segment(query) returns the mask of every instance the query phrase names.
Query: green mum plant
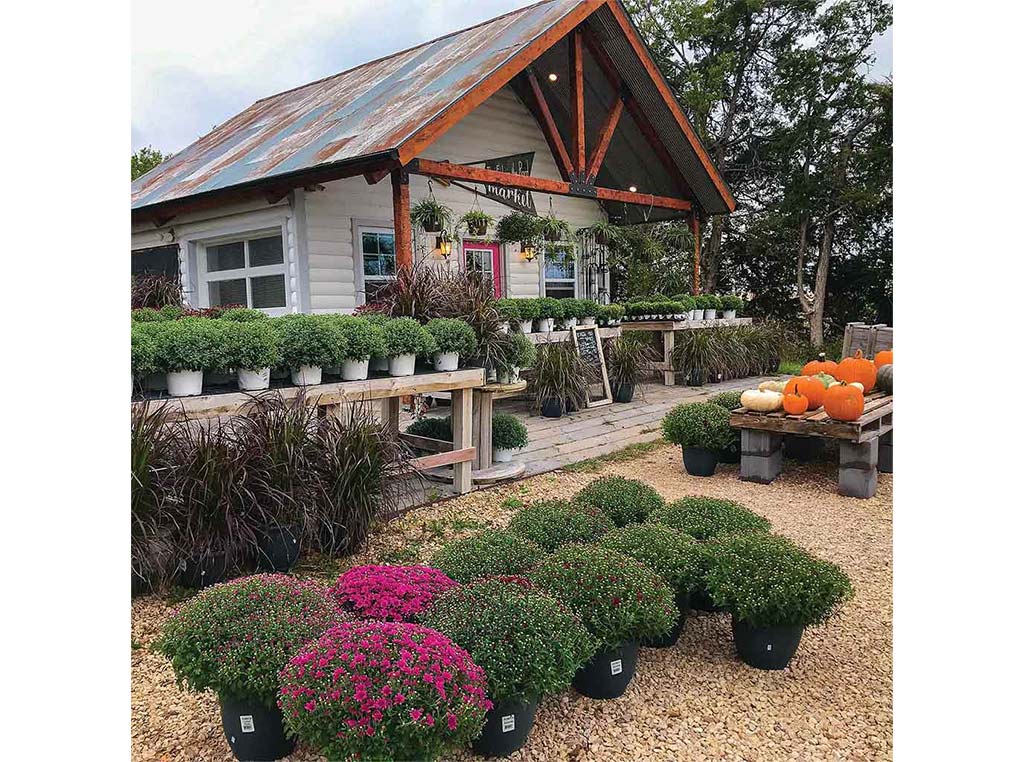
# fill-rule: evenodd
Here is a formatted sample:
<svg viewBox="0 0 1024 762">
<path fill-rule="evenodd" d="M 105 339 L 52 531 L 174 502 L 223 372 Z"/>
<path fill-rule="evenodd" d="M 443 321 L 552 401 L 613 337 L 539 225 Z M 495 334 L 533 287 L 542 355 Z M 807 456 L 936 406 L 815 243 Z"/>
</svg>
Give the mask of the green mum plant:
<svg viewBox="0 0 1024 762">
<path fill-rule="evenodd" d="M 425 417 L 414 421 L 407 428 L 405 432 L 412 435 L 447 441 L 453 441 L 453 432 L 450 415 L 443 417 Z"/>
<path fill-rule="evenodd" d="M 537 298 L 520 298 L 512 300 L 515 302 L 519 319 L 524 321 L 537 319 L 541 317 L 541 306 Z"/>
<path fill-rule="evenodd" d="M 436 351 L 442 353 L 454 352 L 465 358 L 471 356 L 476 349 L 477 345 L 476 335 L 472 327 L 463 320 L 448 318 L 435 318 L 426 324 L 425 329 L 433 338 L 436 345 Z"/>
<path fill-rule="evenodd" d="M 740 398 L 743 392 L 739 390 L 722 392 L 710 398 L 709 402 L 730 411 L 740 407 Z"/>
<path fill-rule="evenodd" d="M 509 531 L 534 542 L 549 552 L 569 543 L 585 543 L 594 541 L 615 527 L 609 517 L 601 510 L 590 506 L 574 504 L 564 500 L 543 500 L 531 504 L 518 511 L 512 518 L 508 526 Z"/>
<path fill-rule="evenodd" d="M 437 351 L 437 345 L 432 335 L 423 328 L 415 319 L 406 317 L 389 320 L 383 327 L 385 343 L 385 354 L 390 357 L 406 354 L 430 355 Z"/>
<path fill-rule="evenodd" d="M 204 318 L 183 318 L 185 319 L 155 323 L 151 335 L 154 341 L 154 365 L 158 371 L 166 372 L 207 370 L 222 367 L 223 331 L 223 324 Z"/>
<path fill-rule="evenodd" d="M 537 354 L 537 347 L 526 336 L 520 333 L 516 333 L 511 335 L 511 349 L 509 353 L 508 360 L 509 364 L 521 369 L 524 368 L 532 367 L 536 360 Z"/>
<path fill-rule="evenodd" d="M 543 549 L 535 543 L 504 530 L 486 530 L 477 535 L 449 542 L 434 554 L 430 560 L 430 565 L 460 583 L 468 583 L 484 577 L 523 574 L 546 555 Z"/>
<path fill-rule="evenodd" d="M 665 439 L 684 448 L 698 447 L 713 450 L 721 450 L 732 441 L 732 430 L 729 424 L 729 412 L 720 406 L 709 403 L 683 403 L 671 409 L 662 420 L 661 425 Z"/>
<path fill-rule="evenodd" d="M 514 450 L 525 448 L 528 443 L 528 431 L 525 425 L 511 414 L 499 413 L 492 416 L 492 442 L 495 449 Z"/>
<path fill-rule="evenodd" d="M 636 640 L 657 638 L 667 633 L 677 620 L 679 615 L 674 592 L 656 573 L 627 555 L 598 546 L 570 545 L 560 549 L 544 560 L 530 573 L 529 578 L 542 589 L 546 590 L 577 614 L 585 626 L 606 647 L 616 647 Z"/>
<path fill-rule="evenodd" d="M 541 297 L 536 300 L 538 307 L 539 313 L 538 317 L 545 319 L 547 318 L 560 319 L 565 316 L 562 300 L 555 299 L 550 297 Z"/>
<path fill-rule="evenodd" d="M 732 500 L 694 496 L 678 500 L 651 512 L 648 521 L 669 526 L 702 541 L 713 539 L 735 534 L 766 533 L 771 531 L 771 525 L 768 520 L 740 504 Z"/>
<path fill-rule="evenodd" d="M 131 332 L 131 364 L 133 377 L 139 378 L 155 371 L 155 364 L 156 344 L 148 323 L 132 323 Z"/>
<path fill-rule="evenodd" d="M 588 316 L 589 309 L 588 300 L 573 298 L 568 298 L 559 300 L 563 309 L 563 318 L 567 319 L 572 318 L 581 319 Z"/>
<path fill-rule="evenodd" d="M 487 675 L 487 695 L 496 703 L 519 701 L 531 702 L 561 692 L 569 686 L 576 672 L 596 651 L 597 642 L 584 627 L 577 616 L 547 593 L 528 585 L 525 580 L 492 579 L 479 581 L 448 591 L 433 602 L 422 619 L 424 625 L 442 633 L 466 649 Z"/>
<path fill-rule="evenodd" d="M 609 304 L 601 307 L 598 314 L 601 320 L 606 323 L 620 320 L 626 315 L 626 310 L 624 306 L 619 304 Z"/>
<path fill-rule="evenodd" d="M 279 347 L 279 337 L 269 321 L 255 320 L 251 321 L 229 321 L 225 326 L 224 367 L 246 370 L 258 370 L 277 366 L 281 359 Z"/>
<path fill-rule="evenodd" d="M 302 314 L 295 314 L 273 319 L 271 322 L 278 336 L 281 356 L 284 365 L 291 368 L 297 368 L 302 366 L 327 367 L 337 365 L 341 362 L 346 348 L 344 339 L 331 316 L 317 316 Z"/>
<path fill-rule="evenodd" d="M 743 309 L 745 302 L 741 297 L 734 295 L 725 295 L 720 298 L 723 311 L 724 310 L 735 310 L 739 314 Z"/>
<path fill-rule="evenodd" d="M 612 531 L 602 537 L 597 543 L 601 546 L 624 554 L 638 561 L 656 573 L 678 594 L 690 593 L 702 580 L 703 560 L 699 543 L 691 537 L 667 526 L 656 524 L 632 524 Z"/>
<path fill-rule="evenodd" d="M 505 321 L 513 321 L 521 319 L 518 306 L 518 300 L 509 298 L 501 298 L 496 301 L 495 306 L 498 312 L 500 320 Z"/>
<path fill-rule="evenodd" d="M 657 491 L 643 482 L 614 475 L 610 475 L 595 480 L 578 492 L 572 500 L 579 504 L 586 504 L 601 510 L 608 515 L 618 528 L 631 523 L 644 521 L 651 512 L 665 505 L 665 501 Z"/>
<path fill-rule="evenodd" d="M 712 600 L 732 613 L 735 618 L 753 627 L 770 626 L 810 626 L 822 624 L 837 613 L 842 604 L 853 596 L 853 588 L 847 575 L 835 564 L 818 558 L 783 537 L 765 534 L 735 536 L 720 542 L 705 577 L 705 583 Z"/>
<path fill-rule="evenodd" d="M 693 296 L 683 294 L 675 297 L 674 300 L 682 307 L 682 311 L 688 312 L 696 308 L 696 302 Z"/>
<path fill-rule="evenodd" d="M 362 317 L 352 316 L 342 316 L 345 318 L 338 323 L 338 329 L 345 339 L 345 348 L 343 354 L 344 360 L 362 361 L 385 354 L 385 335 L 382 326 Z"/>
</svg>

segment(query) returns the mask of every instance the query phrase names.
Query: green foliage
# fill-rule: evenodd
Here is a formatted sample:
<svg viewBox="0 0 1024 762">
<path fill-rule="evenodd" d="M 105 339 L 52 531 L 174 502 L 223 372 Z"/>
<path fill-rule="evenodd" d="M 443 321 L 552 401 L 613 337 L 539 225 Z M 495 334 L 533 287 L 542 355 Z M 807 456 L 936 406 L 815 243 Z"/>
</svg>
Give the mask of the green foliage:
<svg viewBox="0 0 1024 762">
<path fill-rule="evenodd" d="M 541 317 L 541 310 L 539 302 L 536 298 L 520 298 L 514 299 L 519 315 L 519 320 L 534 320 Z"/>
<path fill-rule="evenodd" d="M 531 701 L 563 691 L 569 686 L 576 672 L 596 651 L 597 643 L 574 614 L 567 610 L 553 597 L 522 582 L 495 579 L 480 581 L 450 590 L 435 600 L 423 617 L 423 624 L 444 634 L 466 649 L 487 675 L 487 694 L 493 702 Z"/>
<path fill-rule="evenodd" d="M 229 322 L 225 325 L 222 363 L 224 367 L 254 371 L 277 366 L 281 359 L 279 347 L 279 336 L 268 320 L 252 320 L 247 322 Z"/>
<path fill-rule="evenodd" d="M 514 321 L 519 319 L 520 315 L 518 307 L 519 300 L 508 298 L 497 299 L 496 306 L 500 319 L 504 321 Z"/>
<path fill-rule="evenodd" d="M 713 601 L 731 612 L 736 618 L 753 626 L 795 625 L 810 626 L 821 624 L 836 614 L 843 603 L 853 596 L 852 584 L 846 574 L 835 564 L 815 557 L 785 538 L 767 534 L 753 534 L 733 537 L 717 544 L 716 552 L 705 575 L 705 584 Z"/>
<path fill-rule="evenodd" d="M 698 447 L 714 450 L 722 449 L 731 441 L 732 433 L 729 424 L 729 412 L 720 406 L 708 403 L 681 403 L 668 412 L 661 422 L 662 431 L 668 441 L 686 448 L 691 447 Z"/>
<path fill-rule="evenodd" d="M 539 311 L 539 317 L 543 319 L 546 318 L 560 319 L 566 316 L 562 302 L 565 301 L 548 297 L 542 297 L 535 300 Z"/>
<path fill-rule="evenodd" d="M 658 492 L 648 485 L 638 480 L 629 479 L 616 475 L 609 475 L 596 480 L 577 492 L 572 501 L 599 509 L 609 516 L 617 528 L 631 523 L 644 521 L 651 512 L 665 505 L 664 500 Z"/>
<path fill-rule="evenodd" d="M 443 353 L 450 352 L 458 353 L 462 358 L 469 358 L 476 349 L 477 341 L 474 331 L 465 321 L 451 318 L 435 318 L 426 324 L 425 329 L 432 336 L 436 346 L 435 351 Z"/>
<path fill-rule="evenodd" d="M 626 313 L 625 307 L 622 305 L 613 303 L 601 307 L 598 314 L 602 321 L 606 323 L 612 321 L 617 321 L 622 319 Z"/>
<path fill-rule="evenodd" d="M 154 341 L 154 366 L 161 372 L 210 370 L 222 367 L 223 324 L 212 320 L 201 318 L 187 318 L 179 320 L 162 322 L 152 324 L 151 335 Z"/>
<path fill-rule="evenodd" d="M 605 647 L 615 647 L 623 643 L 648 638 L 657 638 L 668 632 L 679 615 L 673 591 L 656 573 L 629 556 L 598 546 L 568 545 L 543 560 L 529 576 L 539 586 L 549 592 L 574 612 L 588 629 Z"/>
<path fill-rule="evenodd" d="M 561 241 L 569 241 L 572 237 L 572 230 L 569 224 L 565 221 L 548 214 L 547 216 L 540 218 L 540 232 L 545 240 L 554 242 Z"/>
<path fill-rule="evenodd" d="M 689 290 L 692 284 L 694 241 L 685 221 L 629 225 L 620 228 L 619 235 L 612 241 L 609 251 L 608 262 L 615 291 L 612 295 L 616 300 L 647 296 L 656 292 L 678 293 Z"/>
<path fill-rule="evenodd" d="M 764 533 L 771 531 L 771 522 L 738 503 L 725 499 L 692 496 L 679 500 L 652 512 L 648 519 L 649 522 L 666 525 L 683 532 L 699 540 L 704 541 L 735 534 Z"/>
<path fill-rule="evenodd" d="M 635 334 L 625 334 L 608 341 L 604 349 L 609 380 L 612 385 L 635 385 L 645 380 L 653 371 L 657 356 L 650 344 L 643 338 Z"/>
<path fill-rule="evenodd" d="M 535 215 L 514 211 L 498 219 L 496 232 L 499 240 L 503 243 L 511 243 L 516 242 L 520 243 L 535 242 L 541 235 L 541 219 Z"/>
<path fill-rule="evenodd" d="M 587 387 L 587 369 L 575 348 L 570 342 L 554 342 L 538 346 L 536 361 L 533 366 L 534 374 L 531 380 L 531 389 L 537 405 L 542 405 L 544 401 L 555 399 L 569 400 L 579 408 L 585 406 Z"/>
<path fill-rule="evenodd" d="M 537 347 L 523 334 L 517 333 L 511 335 L 511 349 L 509 353 L 508 360 L 511 365 L 520 369 L 525 368 L 532 367 L 536 360 L 537 354 Z"/>
<path fill-rule="evenodd" d="M 498 449 L 516 450 L 526 447 L 528 443 L 528 432 L 525 425 L 512 415 L 505 413 L 495 413 L 492 417 L 492 442 L 494 447 Z"/>
<path fill-rule="evenodd" d="M 390 320 L 383 327 L 385 346 L 385 354 L 390 357 L 406 354 L 427 355 L 433 354 L 437 349 L 434 339 L 414 318 L 403 317 Z"/>
<path fill-rule="evenodd" d="M 722 310 L 735 310 L 738 316 L 742 312 L 744 305 L 744 301 L 741 297 L 734 295 L 725 295 L 720 297 Z"/>
<path fill-rule="evenodd" d="M 342 355 L 343 360 L 363 361 L 375 357 L 383 356 L 386 352 L 384 331 L 380 324 L 360 316 L 338 315 L 336 319 L 336 329 L 344 338 L 344 349 Z"/>
<path fill-rule="evenodd" d="M 173 318 L 169 316 L 166 312 L 148 307 L 135 309 L 131 310 L 131 319 L 133 323 L 162 322 Z"/>
<path fill-rule="evenodd" d="M 661 524 L 646 523 L 620 527 L 603 536 L 597 543 L 603 547 L 622 553 L 635 559 L 656 573 L 677 593 L 691 592 L 702 580 L 703 562 L 699 544 L 689 535 Z"/>
<path fill-rule="evenodd" d="M 430 558 L 430 566 L 439 569 L 452 579 L 465 584 L 484 577 L 522 574 L 534 566 L 546 554 L 537 544 L 508 531 L 488 529 L 475 536 L 448 542 Z"/>
<path fill-rule="evenodd" d="M 696 309 L 696 300 L 693 296 L 686 294 L 675 295 L 674 299 L 682 308 L 682 312 L 688 312 Z"/>
<path fill-rule="evenodd" d="M 600 509 L 563 500 L 542 500 L 528 505 L 515 514 L 508 525 L 508 531 L 532 541 L 549 552 L 567 544 L 592 542 L 615 527 L 610 518 Z"/>
<path fill-rule="evenodd" d="M 145 174 L 163 162 L 171 158 L 172 154 L 164 154 L 150 146 L 146 146 L 132 153 L 131 160 L 131 180 L 133 181 Z"/>
<path fill-rule="evenodd" d="M 451 208 L 438 202 L 432 196 L 421 200 L 411 206 L 410 211 L 410 219 L 413 224 L 425 229 L 431 228 L 450 229 L 454 221 L 454 215 Z"/>
<path fill-rule="evenodd" d="M 155 371 L 156 342 L 153 337 L 148 323 L 139 323 L 133 322 L 131 328 L 131 364 L 133 377 L 139 378 Z"/>
<path fill-rule="evenodd" d="M 260 310 L 241 307 L 226 310 L 220 315 L 218 319 L 231 322 L 240 322 L 263 321 L 268 320 L 268 315 L 264 312 Z"/>
<path fill-rule="evenodd" d="M 271 319 L 271 324 L 278 336 L 281 356 L 283 364 L 291 369 L 306 366 L 325 367 L 339 365 L 346 349 L 345 340 L 328 316 L 317 316 L 301 314 L 294 314 Z"/>
<path fill-rule="evenodd" d="M 718 405 L 730 411 L 740 407 L 740 398 L 742 394 L 742 390 L 735 390 L 720 393 L 712 397 L 708 400 L 710 403 Z"/>
<path fill-rule="evenodd" d="M 450 415 L 442 417 L 424 417 L 416 420 L 411 423 L 406 430 L 408 434 L 446 441 L 453 441 L 453 432 Z"/>
<path fill-rule="evenodd" d="M 457 227 L 458 231 L 464 229 L 468 231 L 471 228 L 476 229 L 483 228 L 485 234 L 488 227 L 494 223 L 494 218 L 490 215 L 478 209 L 472 209 L 464 214 L 459 220 Z"/>
</svg>

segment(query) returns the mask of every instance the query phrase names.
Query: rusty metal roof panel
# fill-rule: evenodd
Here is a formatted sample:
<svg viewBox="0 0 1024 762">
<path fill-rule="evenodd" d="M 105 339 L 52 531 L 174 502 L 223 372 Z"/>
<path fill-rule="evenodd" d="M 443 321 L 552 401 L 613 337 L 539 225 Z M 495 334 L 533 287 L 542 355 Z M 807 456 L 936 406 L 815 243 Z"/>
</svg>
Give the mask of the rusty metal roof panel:
<svg viewBox="0 0 1024 762">
<path fill-rule="evenodd" d="M 310 84 L 260 100 L 131 184 L 133 210 L 176 199 L 392 150 L 527 45 L 579 5 L 584 0 L 544 0 L 539 3 Z"/>
</svg>

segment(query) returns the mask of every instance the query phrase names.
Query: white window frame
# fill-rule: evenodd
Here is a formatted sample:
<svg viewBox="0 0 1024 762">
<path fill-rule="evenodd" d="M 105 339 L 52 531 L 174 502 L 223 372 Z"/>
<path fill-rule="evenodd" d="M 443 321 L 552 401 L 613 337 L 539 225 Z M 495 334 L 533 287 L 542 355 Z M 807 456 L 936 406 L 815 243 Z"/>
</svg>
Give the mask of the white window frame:
<svg viewBox="0 0 1024 762">
<path fill-rule="evenodd" d="M 396 263 L 397 270 L 397 241 L 394 229 L 383 224 L 363 223 L 355 224 L 354 247 L 354 263 L 357 292 L 356 297 L 357 304 L 366 304 L 366 279 L 374 283 L 392 280 L 393 276 L 371 276 L 367 278 L 364 269 L 364 254 L 362 248 L 362 237 L 364 232 L 390 234 L 394 240 Z"/>
<path fill-rule="evenodd" d="M 540 296 L 543 297 L 547 296 L 547 284 L 571 284 L 573 288 L 572 298 L 578 298 L 580 289 L 579 280 L 578 250 L 573 258 L 574 266 L 574 278 L 548 278 L 546 275 L 546 266 L 547 254 L 543 253 L 540 258 Z"/>
<path fill-rule="evenodd" d="M 271 308 L 256 308 L 271 316 L 279 316 L 291 312 L 292 306 L 291 292 L 289 287 L 288 268 L 287 231 L 284 224 L 277 226 L 210 238 L 197 241 L 198 307 L 210 308 L 209 284 L 220 281 L 244 279 L 246 284 L 246 306 L 252 306 L 251 278 L 273 275 L 284 275 L 286 306 Z M 243 242 L 245 262 L 249 262 L 249 240 L 270 237 L 279 234 L 282 242 L 282 262 L 278 264 L 254 267 L 247 267 L 209 272 L 208 268 L 207 251 L 208 247 L 232 243 Z"/>
</svg>

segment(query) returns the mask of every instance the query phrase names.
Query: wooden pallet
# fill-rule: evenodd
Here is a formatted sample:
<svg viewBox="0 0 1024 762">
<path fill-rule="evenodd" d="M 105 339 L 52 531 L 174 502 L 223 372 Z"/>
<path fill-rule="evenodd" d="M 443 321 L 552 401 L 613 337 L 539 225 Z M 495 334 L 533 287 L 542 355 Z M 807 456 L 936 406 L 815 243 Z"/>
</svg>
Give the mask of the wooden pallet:
<svg viewBox="0 0 1024 762">
<path fill-rule="evenodd" d="M 866 395 L 864 413 L 856 421 L 838 421 L 828 417 L 823 408 L 794 417 L 782 411 L 765 414 L 740 407 L 731 412 L 729 422 L 732 427 L 797 435 L 824 437 L 860 443 L 882 436 L 892 430 L 893 396 L 877 391 Z"/>
</svg>

